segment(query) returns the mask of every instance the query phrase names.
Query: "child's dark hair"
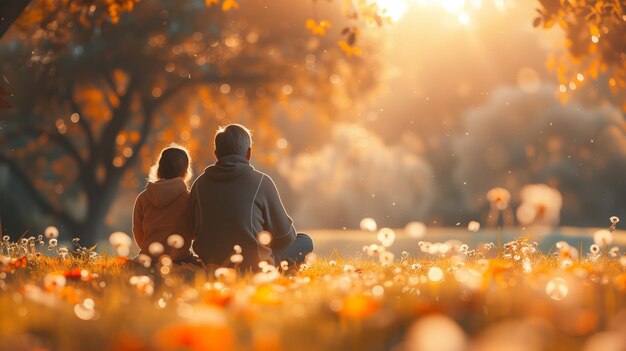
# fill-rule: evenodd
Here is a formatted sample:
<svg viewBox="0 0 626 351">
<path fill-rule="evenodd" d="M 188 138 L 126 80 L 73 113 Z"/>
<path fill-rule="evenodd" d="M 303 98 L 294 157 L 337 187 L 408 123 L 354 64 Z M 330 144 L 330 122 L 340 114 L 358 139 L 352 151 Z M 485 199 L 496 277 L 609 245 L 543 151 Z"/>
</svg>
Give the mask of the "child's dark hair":
<svg viewBox="0 0 626 351">
<path fill-rule="evenodd" d="M 191 160 L 188 151 L 183 147 L 176 144 L 172 144 L 162 150 L 155 164 L 151 167 L 149 180 L 152 182 L 162 179 L 170 179 L 178 177 L 182 177 L 186 182 L 190 180 L 192 176 L 191 165 Z"/>
</svg>

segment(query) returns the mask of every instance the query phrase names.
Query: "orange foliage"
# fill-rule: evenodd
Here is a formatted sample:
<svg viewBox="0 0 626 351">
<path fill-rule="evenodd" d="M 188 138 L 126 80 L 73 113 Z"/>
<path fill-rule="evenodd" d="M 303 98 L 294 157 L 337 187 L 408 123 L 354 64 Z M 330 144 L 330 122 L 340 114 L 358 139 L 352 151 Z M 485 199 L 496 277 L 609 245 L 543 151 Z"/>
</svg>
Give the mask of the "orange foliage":
<svg viewBox="0 0 626 351">
<path fill-rule="evenodd" d="M 362 50 L 359 48 L 351 45 L 345 41 L 342 40 L 338 42 L 338 45 L 345 54 L 350 57 L 351 56 L 359 56 L 362 54 Z"/>
<path fill-rule="evenodd" d="M 223 0 L 221 4 L 222 11 L 227 12 L 227 11 L 239 9 L 239 3 L 235 0 Z M 205 0 L 205 5 L 207 6 L 218 5 L 220 4 L 220 0 Z"/>
<path fill-rule="evenodd" d="M 34 0 L 25 10 L 20 16 L 16 23 L 18 27 L 29 30 L 34 26 L 43 25 L 45 28 L 58 30 L 61 37 L 68 35 L 68 31 L 76 24 L 69 20 L 73 17 L 66 14 L 79 14 L 79 24 L 86 27 L 101 25 L 107 21 L 114 24 L 118 23 L 121 15 L 132 11 L 134 7 L 140 0 L 87 0 L 81 1 L 59 0 Z"/>
<path fill-rule="evenodd" d="M 224 0 L 222 4 L 222 9 L 224 12 L 228 11 L 232 9 L 238 9 L 239 7 L 239 5 L 236 0 Z"/>
<path fill-rule="evenodd" d="M 555 72 L 561 84 L 559 91 L 563 100 L 567 99 L 567 91 L 576 89 L 597 80 L 602 76 L 606 76 L 606 86 L 614 95 L 626 112 L 626 66 L 624 58 L 626 54 L 626 15 L 623 0 L 581 0 L 573 1 L 551 0 L 539 0 L 538 16 L 532 24 L 536 27 L 541 26 L 545 29 L 558 25 L 566 34 L 565 45 L 567 49 L 567 54 L 557 57 L 553 56 L 548 58 L 547 67 Z"/>
<path fill-rule="evenodd" d="M 323 36 L 326 34 L 326 29 L 328 29 L 332 27 L 330 23 L 328 21 L 324 20 L 318 22 L 312 19 L 308 19 L 305 24 L 306 28 L 310 30 L 313 33 L 311 34 Z"/>
</svg>

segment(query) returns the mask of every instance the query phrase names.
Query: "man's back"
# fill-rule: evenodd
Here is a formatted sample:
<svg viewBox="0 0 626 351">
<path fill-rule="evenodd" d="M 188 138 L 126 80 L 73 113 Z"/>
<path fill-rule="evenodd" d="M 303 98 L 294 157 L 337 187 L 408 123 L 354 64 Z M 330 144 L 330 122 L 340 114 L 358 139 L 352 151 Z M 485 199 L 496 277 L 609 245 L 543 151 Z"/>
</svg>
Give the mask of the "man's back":
<svg viewBox="0 0 626 351">
<path fill-rule="evenodd" d="M 281 249 L 292 243 L 296 236 L 292 221 L 285 211 L 273 181 L 266 175 L 257 171 L 251 166 L 246 158 L 238 155 L 223 156 L 215 165 L 208 167 L 192 186 L 190 197 L 190 208 L 196 239 L 193 245 L 194 250 L 204 262 L 221 265 L 228 264 L 235 245 L 242 246 L 244 261 L 240 267 L 254 267 L 261 260 L 272 260 L 272 249 Z M 268 247 L 258 244 L 256 235 L 264 230 L 272 233 L 272 241 Z"/>
</svg>

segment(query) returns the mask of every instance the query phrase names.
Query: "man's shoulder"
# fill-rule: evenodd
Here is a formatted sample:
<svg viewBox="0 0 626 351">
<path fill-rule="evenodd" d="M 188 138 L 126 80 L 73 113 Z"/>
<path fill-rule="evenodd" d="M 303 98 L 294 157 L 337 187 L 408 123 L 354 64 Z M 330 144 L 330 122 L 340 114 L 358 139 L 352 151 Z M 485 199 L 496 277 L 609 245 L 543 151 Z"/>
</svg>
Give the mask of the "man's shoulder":
<svg viewBox="0 0 626 351">
<path fill-rule="evenodd" d="M 267 174 L 262 172 L 258 172 L 262 178 L 260 180 L 260 187 L 262 192 L 266 192 L 273 193 L 278 192 L 277 186 L 276 185 L 272 178 Z"/>
<path fill-rule="evenodd" d="M 263 172 L 256 170 L 258 169 L 253 169 L 253 171 L 257 176 L 258 179 L 263 178 L 264 181 L 272 181 L 270 176 L 267 174 Z"/>
<path fill-rule="evenodd" d="M 241 181 L 258 182 L 264 179 L 268 179 L 272 182 L 270 177 L 266 174 L 253 168 L 245 173 L 233 179 L 234 180 Z M 217 180 L 211 177 L 205 172 L 196 178 L 191 187 L 192 192 L 200 184 L 213 183 L 211 182 L 219 183 L 223 181 Z"/>
</svg>

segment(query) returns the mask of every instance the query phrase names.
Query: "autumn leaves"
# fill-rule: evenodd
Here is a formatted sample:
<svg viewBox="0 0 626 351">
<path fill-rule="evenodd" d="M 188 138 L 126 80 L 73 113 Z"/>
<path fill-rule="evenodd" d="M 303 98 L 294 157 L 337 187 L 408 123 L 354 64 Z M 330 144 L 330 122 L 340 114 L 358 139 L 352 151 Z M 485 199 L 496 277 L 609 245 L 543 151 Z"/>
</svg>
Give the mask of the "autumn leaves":
<svg viewBox="0 0 626 351">
<path fill-rule="evenodd" d="M 353 22 L 357 21 L 362 17 L 368 24 L 380 26 L 389 21 L 383 12 L 375 2 L 367 4 L 363 4 L 364 8 L 351 8 L 344 10 L 348 19 Z M 362 55 L 362 48 L 355 46 L 359 30 L 354 22 L 353 24 L 342 29 L 341 33 L 342 39 L 337 42 L 338 47 L 349 57 Z M 325 36 L 328 30 L 332 28 L 331 22 L 324 20 L 316 20 L 311 18 L 306 20 L 305 27 L 315 36 Z M 232 10 L 238 10 L 240 5 L 236 0 L 205 0 L 206 6 L 220 6 L 222 11 L 226 12 Z"/>
<path fill-rule="evenodd" d="M 235 10 L 239 9 L 239 3 L 235 0 L 205 0 L 205 2 L 206 6 L 219 5 L 221 6 L 222 10 L 222 11 L 226 12 L 231 10 Z"/>
<path fill-rule="evenodd" d="M 360 48 L 355 46 L 356 37 L 358 29 L 354 28 L 347 27 L 342 30 L 342 35 L 346 36 L 346 40 L 341 40 L 337 43 L 341 50 L 348 56 L 360 56 L 362 52 Z M 328 21 L 324 20 L 319 21 L 319 22 L 312 19 L 308 19 L 305 24 L 306 28 L 311 31 L 312 35 L 323 36 L 326 34 L 326 30 L 331 28 L 332 26 Z"/>
</svg>

